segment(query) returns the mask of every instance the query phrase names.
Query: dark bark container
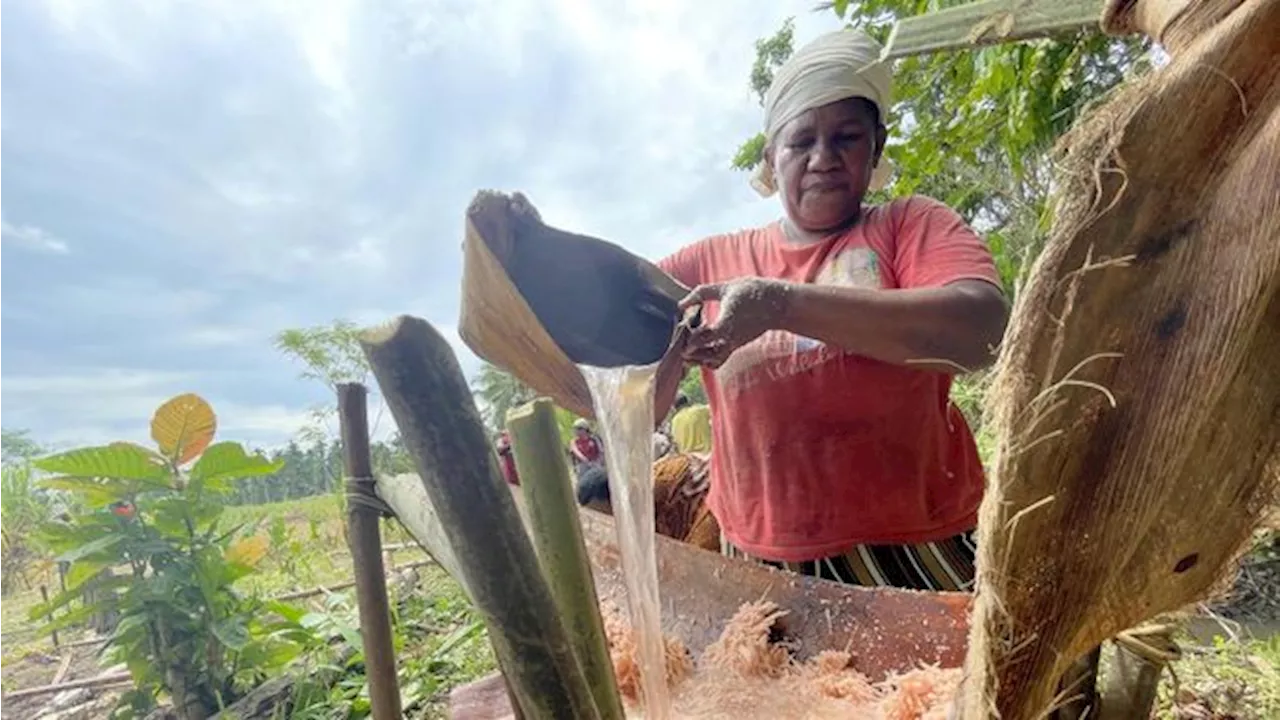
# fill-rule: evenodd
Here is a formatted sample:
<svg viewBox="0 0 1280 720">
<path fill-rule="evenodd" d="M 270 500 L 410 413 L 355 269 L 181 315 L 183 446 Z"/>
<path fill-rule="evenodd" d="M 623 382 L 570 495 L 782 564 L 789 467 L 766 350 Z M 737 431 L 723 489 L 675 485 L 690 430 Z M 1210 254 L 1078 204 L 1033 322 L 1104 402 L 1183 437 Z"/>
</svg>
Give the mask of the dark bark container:
<svg viewBox="0 0 1280 720">
<path fill-rule="evenodd" d="M 677 350 L 684 336 L 677 303 L 689 290 L 651 263 L 610 242 L 553 228 L 543 223 L 536 209 L 522 194 L 478 193 L 467 211 L 459 334 L 466 345 L 481 358 L 507 371 L 560 406 L 584 417 L 594 417 L 590 396 L 577 364 L 605 367 L 659 363 L 659 388 L 671 386 L 684 369 Z M 665 407 L 654 414 L 661 418 Z"/>
</svg>

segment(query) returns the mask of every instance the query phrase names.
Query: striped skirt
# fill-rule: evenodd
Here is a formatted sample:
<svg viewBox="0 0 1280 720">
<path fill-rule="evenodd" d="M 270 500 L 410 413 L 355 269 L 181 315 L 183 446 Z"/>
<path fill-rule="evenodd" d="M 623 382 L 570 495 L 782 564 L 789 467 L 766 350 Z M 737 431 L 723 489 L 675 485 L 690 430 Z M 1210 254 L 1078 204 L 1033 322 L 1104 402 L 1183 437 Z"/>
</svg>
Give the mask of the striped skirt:
<svg viewBox="0 0 1280 720">
<path fill-rule="evenodd" d="M 734 546 L 721 535 L 721 551 L 725 556 L 752 561 L 801 574 L 851 585 L 895 587 L 922 590 L 972 592 L 975 577 L 974 563 L 976 552 L 973 530 L 940 541 L 910 545 L 858 545 L 841 554 L 806 562 L 780 562 L 754 558 Z"/>
</svg>

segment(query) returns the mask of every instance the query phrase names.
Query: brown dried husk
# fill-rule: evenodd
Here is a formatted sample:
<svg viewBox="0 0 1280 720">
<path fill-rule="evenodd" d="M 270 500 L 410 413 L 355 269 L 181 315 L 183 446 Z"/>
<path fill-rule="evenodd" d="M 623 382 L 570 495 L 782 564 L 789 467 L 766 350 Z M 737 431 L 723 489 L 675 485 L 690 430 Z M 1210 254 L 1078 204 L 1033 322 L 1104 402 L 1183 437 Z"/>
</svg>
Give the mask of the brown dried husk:
<svg viewBox="0 0 1280 720">
<path fill-rule="evenodd" d="M 983 502 L 978 537 L 978 587 L 967 662 L 964 717 L 1034 718 L 1056 705 L 1057 680 L 1071 662 L 1117 633 L 1213 594 L 1275 500 L 1280 477 L 1280 103 L 1280 0 L 1248 0 L 1228 15 L 1221 2 L 1198 5 L 1226 19 L 1194 37 L 1160 26 L 1166 37 L 1178 37 L 1170 64 L 1121 90 L 1063 138 L 1054 230 L 1017 301 L 989 400 L 997 437 L 995 472 Z M 1207 24 L 1192 8 L 1179 21 Z"/>
<path fill-rule="evenodd" d="M 510 373 L 538 393 L 550 397 L 557 405 L 583 417 L 594 418 L 592 399 L 582 374 L 563 348 L 558 345 L 517 287 L 506 264 L 514 255 L 516 217 L 524 213 L 538 218 L 538 212 L 523 195 L 482 191 L 476 195 L 467 211 L 460 309 L 459 334 L 465 344 L 481 358 Z M 633 256 L 633 261 L 661 293 L 678 299 L 688 290 L 645 260 Z M 676 345 L 683 337 L 678 332 L 659 369 L 660 384 L 684 370 Z M 605 242 L 580 235 L 579 240 Z"/>
<path fill-rule="evenodd" d="M 501 243 L 498 233 L 492 233 L 490 242 L 479 233 L 471 216 L 480 203 L 496 194 L 480 193 L 468 213 L 464 246 L 464 263 L 460 311 L 459 335 L 465 344 L 481 358 L 509 372 L 537 391 L 550 397 L 560 406 L 582 416 L 593 417 L 591 396 L 581 373 L 548 333 L 515 286 L 495 252 L 503 253 L 505 246 L 490 248 L 489 242 Z"/>
</svg>

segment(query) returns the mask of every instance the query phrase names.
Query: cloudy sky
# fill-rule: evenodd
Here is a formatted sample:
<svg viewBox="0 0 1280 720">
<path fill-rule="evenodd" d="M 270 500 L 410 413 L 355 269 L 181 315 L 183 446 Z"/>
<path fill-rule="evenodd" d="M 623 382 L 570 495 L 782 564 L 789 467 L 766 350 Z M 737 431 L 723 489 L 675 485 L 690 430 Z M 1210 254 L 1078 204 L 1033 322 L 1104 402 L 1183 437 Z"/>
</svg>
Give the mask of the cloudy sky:
<svg viewBox="0 0 1280 720">
<path fill-rule="evenodd" d="M 405 312 L 427 317 L 451 338 L 469 375 L 479 363 L 456 338 L 463 211 L 477 189 L 523 190 L 553 225 L 609 238 L 654 259 L 704 235 L 763 222 L 777 213 L 773 203 L 758 199 L 728 162 L 737 144 L 757 130 L 761 111 L 746 86 L 755 42 L 795 15 L 798 42 L 837 26 L 834 14 L 812 14 L 813 1 L 511 0 L 499 2 L 424 0 L 8 0 L 2 24 L 2 361 L 0 379 L 4 428 L 28 428 L 38 440 L 58 445 L 145 438 L 150 410 L 177 392 L 199 391 L 218 409 L 223 436 L 265 446 L 283 443 L 308 421 L 308 409 L 327 400 L 324 388 L 298 378 L 299 368 L 271 347 L 277 331 L 345 318 L 368 324 Z"/>
</svg>

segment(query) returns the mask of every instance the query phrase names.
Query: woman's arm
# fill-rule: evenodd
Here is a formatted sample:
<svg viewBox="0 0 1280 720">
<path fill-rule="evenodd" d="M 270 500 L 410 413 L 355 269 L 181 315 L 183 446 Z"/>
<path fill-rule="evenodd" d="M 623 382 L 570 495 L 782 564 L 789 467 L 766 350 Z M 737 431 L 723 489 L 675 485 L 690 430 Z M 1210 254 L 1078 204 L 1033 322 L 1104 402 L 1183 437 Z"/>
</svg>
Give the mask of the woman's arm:
<svg viewBox="0 0 1280 720">
<path fill-rule="evenodd" d="M 954 374 L 976 370 L 991 364 L 1009 314 L 1003 294 L 996 286 L 981 280 L 961 280 L 940 287 L 897 290 L 880 290 L 809 285 L 756 278 L 750 278 L 697 287 L 683 303 L 687 306 L 711 300 L 720 301 L 720 312 L 715 324 L 693 330 L 685 356 L 691 361 L 717 368 L 734 351 L 769 330 L 785 330 L 843 348 L 848 351 L 885 362 Z"/>
<path fill-rule="evenodd" d="M 834 345 L 854 353 L 885 362 L 956 374 L 981 369 L 991 364 L 1007 323 L 1008 309 L 1003 293 L 995 286 L 982 280 L 961 280 L 941 287 L 898 290 L 876 290 L 793 284 L 787 285 L 777 328 Z"/>
</svg>

